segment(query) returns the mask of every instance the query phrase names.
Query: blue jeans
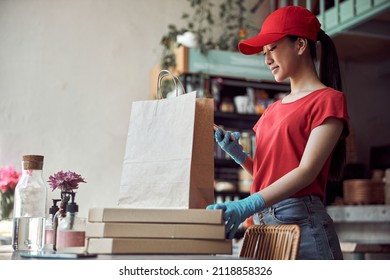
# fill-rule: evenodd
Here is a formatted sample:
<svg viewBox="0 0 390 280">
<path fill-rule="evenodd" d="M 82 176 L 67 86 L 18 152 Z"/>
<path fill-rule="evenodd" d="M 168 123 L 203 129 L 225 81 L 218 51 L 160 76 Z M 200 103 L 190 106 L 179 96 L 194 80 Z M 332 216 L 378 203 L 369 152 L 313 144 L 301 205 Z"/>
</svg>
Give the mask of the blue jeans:
<svg viewBox="0 0 390 280">
<path fill-rule="evenodd" d="M 266 209 L 262 212 L 254 215 L 254 224 L 297 224 L 300 226 L 301 236 L 298 259 L 305 260 L 334 260 L 343 258 L 338 237 L 334 228 L 333 221 L 327 213 L 323 203 L 319 197 L 315 196 L 307 196 L 299 198 L 289 198 L 278 203 Z"/>
</svg>

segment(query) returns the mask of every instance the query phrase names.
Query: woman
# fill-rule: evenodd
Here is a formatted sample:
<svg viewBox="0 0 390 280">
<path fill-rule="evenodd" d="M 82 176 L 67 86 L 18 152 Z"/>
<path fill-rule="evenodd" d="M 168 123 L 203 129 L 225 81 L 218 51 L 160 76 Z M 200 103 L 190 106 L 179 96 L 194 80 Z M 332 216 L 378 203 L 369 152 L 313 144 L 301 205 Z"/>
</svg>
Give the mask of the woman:
<svg viewBox="0 0 390 280">
<path fill-rule="evenodd" d="M 287 6 L 270 14 L 265 21 L 258 35 L 240 42 L 239 49 L 241 53 L 248 55 L 262 52 L 267 65 L 278 83 L 290 78 L 291 92 L 283 99 L 269 106 L 254 127 L 256 135 L 256 152 L 253 159 L 242 150 L 242 146 L 238 143 L 239 133 L 225 133 L 219 128 L 215 133 L 216 141 L 236 162 L 253 175 L 253 183 L 250 196 L 242 200 L 209 205 L 207 209 L 223 209 L 226 223 L 226 233 L 232 239 L 238 227 L 248 217 L 253 216 L 255 223 L 278 224 L 295 223 L 301 226 L 301 240 L 298 259 L 343 259 L 338 239 L 331 219 L 327 213 L 323 203 L 326 183 L 329 178 L 340 178 L 345 158 L 345 137 L 349 134 L 348 124 L 349 120 L 347 112 L 345 97 L 341 90 L 340 74 L 336 52 L 332 41 L 320 28 L 320 24 L 315 15 L 305 8 L 296 6 Z M 317 39 L 321 42 L 320 78 L 318 77 L 315 66 Z"/>
</svg>

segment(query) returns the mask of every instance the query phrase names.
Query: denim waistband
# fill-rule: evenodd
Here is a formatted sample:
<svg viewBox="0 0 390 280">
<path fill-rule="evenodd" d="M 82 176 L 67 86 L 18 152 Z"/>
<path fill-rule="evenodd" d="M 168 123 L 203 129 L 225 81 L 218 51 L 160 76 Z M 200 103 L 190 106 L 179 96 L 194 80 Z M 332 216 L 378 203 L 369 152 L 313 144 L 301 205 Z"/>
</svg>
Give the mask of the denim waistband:
<svg viewBox="0 0 390 280">
<path fill-rule="evenodd" d="M 318 196 L 314 195 L 306 195 L 308 196 L 298 197 L 291 197 L 281 201 L 271 206 L 266 208 L 262 211 L 254 215 L 254 220 L 260 222 L 263 218 L 265 216 L 273 212 L 273 209 L 290 205 L 295 203 L 299 201 L 303 201 L 307 204 L 322 205 L 319 207 L 323 208 L 323 203 L 322 199 Z"/>
<path fill-rule="evenodd" d="M 302 201 L 314 203 L 323 203 L 323 202 L 319 196 L 315 195 L 306 195 L 308 196 L 298 197 L 291 197 L 281 201 L 265 209 L 267 210 L 273 208 L 277 208 L 283 206 L 288 205 L 297 201 Z"/>
</svg>

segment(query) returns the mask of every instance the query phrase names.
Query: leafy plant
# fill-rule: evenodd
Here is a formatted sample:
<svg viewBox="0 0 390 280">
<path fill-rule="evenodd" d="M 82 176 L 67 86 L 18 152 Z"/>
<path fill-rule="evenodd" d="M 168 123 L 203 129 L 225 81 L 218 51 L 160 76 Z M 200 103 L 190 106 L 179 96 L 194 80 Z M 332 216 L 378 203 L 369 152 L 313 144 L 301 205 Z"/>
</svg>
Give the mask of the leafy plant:
<svg viewBox="0 0 390 280">
<path fill-rule="evenodd" d="M 183 28 L 179 30 L 175 25 L 171 24 L 169 25 L 168 26 L 168 33 L 163 36 L 160 42 L 163 46 L 164 47 L 162 55 L 161 66 L 162 69 L 176 68 L 176 64 L 174 50 L 176 47 L 176 39 L 177 35 L 181 34 L 187 31 L 188 30 Z"/>
<path fill-rule="evenodd" d="M 223 27 L 223 32 L 220 32 L 219 38 L 215 41 L 216 49 L 222 50 L 237 51 L 237 48 L 239 41 L 246 38 L 248 31 L 258 28 L 253 26 L 249 20 L 249 16 L 248 11 L 245 5 L 245 1 L 237 0 L 226 0 L 220 5 L 219 14 L 220 22 Z"/>
<path fill-rule="evenodd" d="M 192 18 L 188 13 L 184 13 L 182 17 L 183 19 L 187 19 L 187 30 L 193 32 L 196 36 L 197 42 L 200 49 L 202 53 L 206 53 L 208 49 L 214 48 L 215 44 L 212 39 L 212 35 L 213 30 L 212 26 L 215 24 L 214 15 L 212 11 L 214 4 L 209 0 L 188 0 L 193 11 Z"/>
<path fill-rule="evenodd" d="M 218 50 L 224 50 L 237 51 L 237 46 L 239 41 L 248 30 L 256 29 L 249 20 L 249 14 L 246 8 L 245 0 L 225 0 L 219 5 L 218 9 L 214 9 L 214 3 L 210 0 L 188 0 L 193 14 L 183 13 L 181 18 L 186 21 L 186 27 L 179 28 L 172 24 L 168 25 L 168 33 L 162 36 L 161 43 L 164 48 L 162 53 L 161 68 L 164 69 L 176 68 L 174 49 L 178 46 L 176 40 L 176 36 L 189 31 L 195 34 L 198 46 L 201 52 L 206 55 L 208 51 L 213 49 Z M 219 37 L 215 37 L 216 33 L 220 34 Z M 250 12 L 254 13 L 253 7 Z M 215 21 L 216 17 L 220 21 Z"/>
</svg>

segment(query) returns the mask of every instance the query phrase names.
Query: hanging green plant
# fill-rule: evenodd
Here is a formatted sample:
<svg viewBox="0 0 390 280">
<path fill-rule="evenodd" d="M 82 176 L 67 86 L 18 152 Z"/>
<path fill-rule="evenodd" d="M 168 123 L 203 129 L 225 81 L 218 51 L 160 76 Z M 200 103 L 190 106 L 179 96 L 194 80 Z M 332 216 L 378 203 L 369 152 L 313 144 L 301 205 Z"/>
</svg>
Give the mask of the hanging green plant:
<svg viewBox="0 0 390 280">
<path fill-rule="evenodd" d="M 161 39 L 160 44 L 162 44 L 164 48 L 163 49 L 162 57 L 161 62 L 161 67 L 162 69 L 166 69 L 175 68 L 176 64 L 174 50 L 177 46 L 176 41 L 177 36 L 183 33 L 187 30 L 183 28 L 179 30 L 175 25 L 171 24 L 169 25 L 168 26 L 168 33 L 164 35 Z"/>
<path fill-rule="evenodd" d="M 168 25 L 168 33 L 162 36 L 161 43 L 164 48 L 162 53 L 161 66 L 162 69 L 171 69 L 176 67 L 175 55 L 174 51 L 179 45 L 177 41 L 177 36 L 189 32 L 195 34 L 197 46 L 200 50 L 202 54 L 207 55 L 208 50 L 222 50 L 237 51 L 238 42 L 245 37 L 247 33 L 258 29 L 249 19 L 250 13 L 254 13 L 256 9 L 252 8 L 249 12 L 246 8 L 245 0 L 225 0 L 219 5 L 218 9 L 214 9 L 214 3 L 210 0 L 186 0 L 189 1 L 192 13 L 183 13 L 181 18 L 186 21 L 186 26 L 181 29 L 172 24 Z M 224 32 L 218 32 L 219 36 L 215 37 L 216 28 L 220 29 Z M 257 8 L 260 1 L 256 5 Z M 214 20 L 218 17 L 218 21 Z"/>
</svg>

